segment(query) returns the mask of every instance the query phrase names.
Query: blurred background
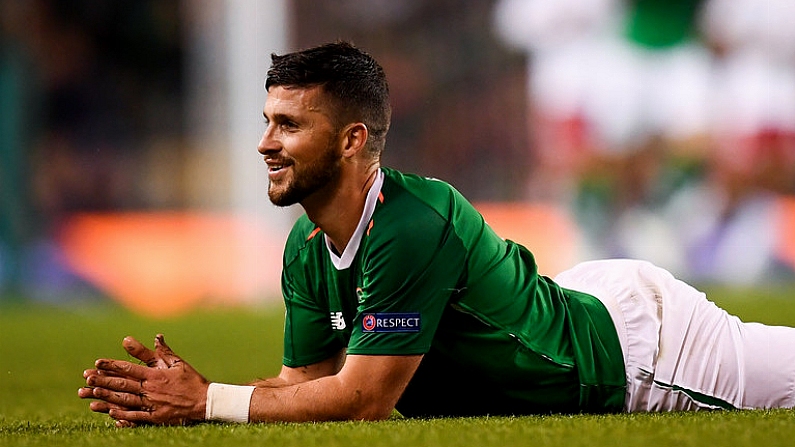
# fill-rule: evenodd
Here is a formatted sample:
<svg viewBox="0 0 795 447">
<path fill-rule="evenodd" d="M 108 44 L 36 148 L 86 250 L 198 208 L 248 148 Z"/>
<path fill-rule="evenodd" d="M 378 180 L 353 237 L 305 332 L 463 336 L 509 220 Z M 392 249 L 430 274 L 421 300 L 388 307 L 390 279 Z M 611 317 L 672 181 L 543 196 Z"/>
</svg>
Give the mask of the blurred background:
<svg viewBox="0 0 795 447">
<path fill-rule="evenodd" d="M 282 243 L 300 208 L 277 209 L 268 203 L 266 169 L 255 149 L 262 131 L 263 83 L 272 52 L 283 53 L 343 37 L 373 54 L 384 65 L 391 87 L 394 119 L 383 160 L 386 165 L 449 181 L 473 201 L 500 234 L 526 244 L 537 256 L 542 273 L 552 275 L 578 261 L 608 257 L 635 257 L 650 260 L 691 282 L 748 285 L 795 282 L 795 32 L 795 1 L 782 0 L 231 0 L 0 0 L 0 300 L 62 302 L 111 299 L 147 315 L 171 315 L 203 305 L 278 302 Z"/>
</svg>

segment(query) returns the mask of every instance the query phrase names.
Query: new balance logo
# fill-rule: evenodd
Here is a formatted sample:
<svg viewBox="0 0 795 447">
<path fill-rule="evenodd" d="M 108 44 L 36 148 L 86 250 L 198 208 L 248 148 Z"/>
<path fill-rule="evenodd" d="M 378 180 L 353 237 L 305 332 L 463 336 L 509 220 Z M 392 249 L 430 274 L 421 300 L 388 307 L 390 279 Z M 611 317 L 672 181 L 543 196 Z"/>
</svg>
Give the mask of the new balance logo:
<svg viewBox="0 0 795 447">
<path fill-rule="evenodd" d="M 333 330 L 344 330 L 346 327 L 346 323 L 343 316 L 343 312 L 330 312 L 331 321 L 331 325 Z"/>
</svg>

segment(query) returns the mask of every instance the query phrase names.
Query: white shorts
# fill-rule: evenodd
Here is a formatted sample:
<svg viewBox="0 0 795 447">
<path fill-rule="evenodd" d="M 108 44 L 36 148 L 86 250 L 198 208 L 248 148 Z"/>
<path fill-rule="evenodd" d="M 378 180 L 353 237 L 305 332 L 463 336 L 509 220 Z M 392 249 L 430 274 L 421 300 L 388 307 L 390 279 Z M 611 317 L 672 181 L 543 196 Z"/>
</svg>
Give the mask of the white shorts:
<svg viewBox="0 0 795 447">
<path fill-rule="evenodd" d="M 727 408 L 750 409 L 795 407 L 795 328 L 744 323 L 707 300 L 704 294 L 674 277 L 667 271 L 644 261 L 624 260 L 587 261 L 558 275 L 554 280 L 563 287 L 592 294 L 605 304 L 616 326 L 624 356 L 627 381 L 626 411 L 664 411 Z"/>
</svg>

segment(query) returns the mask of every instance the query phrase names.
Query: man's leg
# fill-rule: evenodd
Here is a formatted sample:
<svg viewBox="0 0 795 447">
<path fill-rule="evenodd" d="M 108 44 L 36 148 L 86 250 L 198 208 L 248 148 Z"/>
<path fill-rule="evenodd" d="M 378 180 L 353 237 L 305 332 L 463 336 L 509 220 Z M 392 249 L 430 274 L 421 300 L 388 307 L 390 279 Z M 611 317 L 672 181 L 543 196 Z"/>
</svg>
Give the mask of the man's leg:
<svg viewBox="0 0 795 447">
<path fill-rule="evenodd" d="M 668 272 L 644 261 L 612 260 L 587 262 L 561 274 L 556 279 L 562 286 L 590 293 L 605 303 L 615 323 L 624 350 L 628 384 L 626 411 L 661 411 L 724 408 L 770 408 L 795 406 L 795 329 L 742 322 L 707 300 L 703 293 L 675 278 Z"/>
</svg>

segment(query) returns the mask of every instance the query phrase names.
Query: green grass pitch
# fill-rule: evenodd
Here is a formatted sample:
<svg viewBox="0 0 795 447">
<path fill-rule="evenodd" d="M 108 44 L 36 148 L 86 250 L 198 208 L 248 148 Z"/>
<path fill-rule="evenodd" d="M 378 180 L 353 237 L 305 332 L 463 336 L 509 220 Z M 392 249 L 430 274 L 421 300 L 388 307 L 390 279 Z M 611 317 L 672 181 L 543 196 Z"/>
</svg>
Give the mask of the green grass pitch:
<svg viewBox="0 0 795 447">
<path fill-rule="evenodd" d="M 142 427 L 134 429 L 115 429 L 108 417 L 90 412 L 85 401 L 76 398 L 76 390 L 83 384 L 81 373 L 98 357 L 125 357 L 120 345 L 123 336 L 132 335 L 151 344 L 155 334 L 162 331 L 171 346 L 210 380 L 237 383 L 278 373 L 280 365 L 283 309 L 279 306 L 251 309 L 202 310 L 183 317 L 160 320 L 142 318 L 108 303 L 73 306 L 22 305 L 18 303 L 0 305 L 0 446 L 126 446 L 165 445 L 188 446 L 220 446 L 253 445 L 291 447 L 368 445 L 373 446 L 582 446 L 792 446 L 795 441 L 795 410 L 688 413 L 461 418 L 422 420 L 402 419 L 398 415 L 387 421 L 375 423 L 265 424 L 242 425 L 226 424 L 203 424 L 187 427 Z M 747 321 L 795 325 L 795 286 L 750 290 L 709 288 L 710 298 Z"/>
</svg>

